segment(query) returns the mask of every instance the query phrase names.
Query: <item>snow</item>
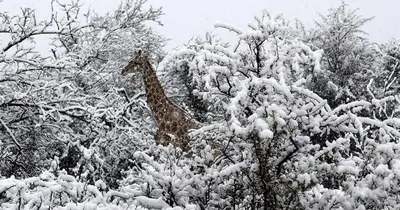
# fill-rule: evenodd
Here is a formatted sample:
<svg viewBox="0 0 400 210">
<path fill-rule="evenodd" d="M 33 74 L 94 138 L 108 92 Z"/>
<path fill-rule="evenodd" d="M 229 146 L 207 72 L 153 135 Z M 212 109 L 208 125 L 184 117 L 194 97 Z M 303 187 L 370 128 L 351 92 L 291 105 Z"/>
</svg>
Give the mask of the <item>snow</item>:
<svg viewBox="0 0 400 210">
<path fill-rule="evenodd" d="M 147 208 L 165 209 L 166 209 L 171 206 L 166 203 L 160 198 L 156 199 L 150 198 L 143 196 L 139 196 L 135 198 L 135 205 L 139 206 L 143 206 Z"/>
<path fill-rule="evenodd" d="M 355 161 L 351 160 L 342 160 L 344 161 L 340 161 L 337 168 L 337 172 L 340 174 L 344 174 L 344 173 L 348 174 L 352 174 L 357 176 L 358 175 L 360 171 L 356 166 L 356 165 Z"/>
<path fill-rule="evenodd" d="M 241 167 L 242 168 L 246 167 L 246 164 L 243 162 L 239 162 L 241 163 L 234 164 L 229 166 L 225 168 L 219 172 L 219 176 L 229 176 L 233 174 L 234 173 L 241 171 Z"/>
<path fill-rule="evenodd" d="M 297 181 L 307 186 L 311 183 L 311 178 L 309 174 L 299 174 L 297 177 Z"/>
</svg>

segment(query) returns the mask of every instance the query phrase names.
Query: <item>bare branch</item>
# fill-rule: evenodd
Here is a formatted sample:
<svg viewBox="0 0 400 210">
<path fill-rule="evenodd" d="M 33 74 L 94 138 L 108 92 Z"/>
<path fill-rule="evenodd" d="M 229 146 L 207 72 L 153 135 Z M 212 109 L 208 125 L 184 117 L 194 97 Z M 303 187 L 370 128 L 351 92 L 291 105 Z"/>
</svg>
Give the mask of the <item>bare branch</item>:
<svg viewBox="0 0 400 210">
<path fill-rule="evenodd" d="M 15 144 L 18 148 L 19 151 L 23 150 L 22 149 L 21 145 L 20 144 L 15 137 L 13 133 L 4 121 L 0 118 L 0 122 L 2 125 L 6 130 L 9 134 L 11 138 Z"/>
</svg>

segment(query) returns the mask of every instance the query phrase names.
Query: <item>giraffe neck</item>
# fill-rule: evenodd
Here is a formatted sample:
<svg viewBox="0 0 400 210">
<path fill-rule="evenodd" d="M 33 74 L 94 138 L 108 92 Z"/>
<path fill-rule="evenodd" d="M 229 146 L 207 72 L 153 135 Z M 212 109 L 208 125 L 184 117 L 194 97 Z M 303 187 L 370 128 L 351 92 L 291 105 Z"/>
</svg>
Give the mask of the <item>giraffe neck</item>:
<svg viewBox="0 0 400 210">
<path fill-rule="evenodd" d="M 145 88 L 147 98 L 147 102 L 158 124 L 161 120 L 161 116 L 163 116 L 163 109 L 167 106 L 171 104 L 166 95 L 163 89 L 154 69 L 149 61 L 147 61 L 146 64 L 145 68 L 146 68 L 142 75 L 143 75 L 143 80 Z"/>
</svg>

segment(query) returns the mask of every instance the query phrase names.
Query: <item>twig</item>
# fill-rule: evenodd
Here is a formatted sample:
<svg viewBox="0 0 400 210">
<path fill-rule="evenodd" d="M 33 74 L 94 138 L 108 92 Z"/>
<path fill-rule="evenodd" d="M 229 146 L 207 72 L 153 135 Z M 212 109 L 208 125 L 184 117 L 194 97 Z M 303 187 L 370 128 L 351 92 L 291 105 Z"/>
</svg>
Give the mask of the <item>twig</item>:
<svg viewBox="0 0 400 210">
<path fill-rule="evenodd" d="M 12 132 L 3 120 L 0 118 L 0 122 L 2 125 L 6 130 L 9 134 L 14 142 L 17 146 L 20 152 L 22 149 L 22 148 L 18 141 L 16 139 L 13 133 Z"/>
</svg>

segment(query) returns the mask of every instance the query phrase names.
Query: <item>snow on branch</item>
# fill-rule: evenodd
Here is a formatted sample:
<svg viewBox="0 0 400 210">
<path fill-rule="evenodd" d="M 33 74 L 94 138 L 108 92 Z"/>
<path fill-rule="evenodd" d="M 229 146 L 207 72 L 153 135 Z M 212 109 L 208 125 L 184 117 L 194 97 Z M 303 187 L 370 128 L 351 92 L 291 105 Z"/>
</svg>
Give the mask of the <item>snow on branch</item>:
<svg viewBox="0 0 400 210">
<path fill-rule="evenodd" d="M 221 28 L 226 29 L 232 32 L 234 32 L 238 35 L 241 35 L 243 33 L 242 30 L 238 28 L 231 25 L 219 22 L 213 25 L 215 26 L 213 27 L 217 28 Z"/>
</svg>

